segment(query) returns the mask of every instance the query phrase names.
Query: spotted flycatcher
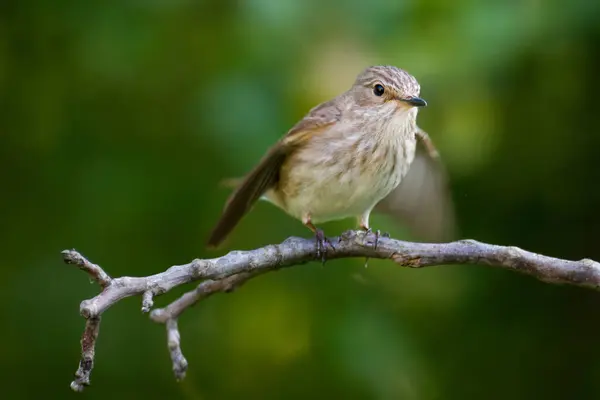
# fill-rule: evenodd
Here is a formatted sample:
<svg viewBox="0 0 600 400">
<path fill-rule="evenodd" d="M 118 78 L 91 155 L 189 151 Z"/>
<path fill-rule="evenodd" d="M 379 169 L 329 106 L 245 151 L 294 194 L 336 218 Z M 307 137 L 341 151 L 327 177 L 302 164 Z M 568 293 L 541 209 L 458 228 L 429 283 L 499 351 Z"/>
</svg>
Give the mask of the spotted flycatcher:
<svg viewBox="0 0 600 400">
<path fill-rule="evenodd" d="M 361 72 L 350 89 L 331 100 L 315 107 L 269 150 L 257 166 L 236 184 L 236 189 L 227 202 L 224 212 L 209 238 L 208 244 L 215 247 L 227 236 L 258 199 L 266 199 L 300 221 L 317 235 L 317 255 L 326 253 L 327 238 L 315 225 L 321 222 L 355 217 L 361 230 L 370 231 L 369 222 L 370 213 L 375 209 L 402 220 L 418 235 L 428 240 L 440 240 L 448 236 L 453 224 L 453 216 L 444 171 L 429 136 L 415 124 L 418 110 L 428 104 L 420 97 L 420 87 L 416 79 L 404 70 L 391 66 L 372 66 Z"/>
</svg>

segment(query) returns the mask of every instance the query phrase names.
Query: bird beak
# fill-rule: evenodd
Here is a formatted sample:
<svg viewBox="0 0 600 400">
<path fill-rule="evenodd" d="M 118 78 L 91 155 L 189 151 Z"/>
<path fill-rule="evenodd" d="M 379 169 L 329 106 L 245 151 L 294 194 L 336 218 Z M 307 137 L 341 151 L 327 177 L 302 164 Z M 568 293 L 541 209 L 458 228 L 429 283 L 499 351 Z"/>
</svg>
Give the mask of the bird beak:
<svg viewBox="0 0 600 400">
<path fill-rule="evenodd" d="M 403 99 L 403 101 L 415 107 L 423 107 L 427 106 L 427 102 L 423 99 L 418 97 L 411 97 Z"/>
</svg>

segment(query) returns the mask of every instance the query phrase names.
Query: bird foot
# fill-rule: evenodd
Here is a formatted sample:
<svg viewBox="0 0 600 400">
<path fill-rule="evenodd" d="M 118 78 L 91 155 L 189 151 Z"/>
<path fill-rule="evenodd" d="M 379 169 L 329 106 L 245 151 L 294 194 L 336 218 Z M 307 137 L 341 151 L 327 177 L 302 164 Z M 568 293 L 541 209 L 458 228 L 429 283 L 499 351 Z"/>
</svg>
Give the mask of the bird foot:
<svg viewBox="0 0 600 400">
<path fill-rule="evenodd" d="M 327 259 L 327 245 L 329 245 L 334 252 L 335 248 L 332 242 L 326 237 L 321 229 L 317 229 L 315 233 L 316 245 L 316 258 L 321 260 L 322 264 L 324 265 Z"/>
<path fill-rule="evenodd" d="M 365 236 L 367 236 L 371 233 L 374 233 L 375 237 L 373 249 L 376 251 L 379 243 L 379 239 L 382 237 L 384 238 L 388 238 L 390 237 L 389 233 L 385 232 L 383 233 L 379 230 L 374 231 L 370 228 L 369 228 L 365 230 Z"/>
<path fill-rule="evenodd" d="M 374 233 L 375 237 L 375 239 L 373 245 L 373 249 L 376 250 L 378 246 L 380 237 L 382 237 L 389 238 L 390 236 L 388 232 L 381 233 L 380 230 L 373 231 L 371 228 L 367 228 L 366 230 L 365 228 L 365 237 L 369 235 L 370 233 Z M 366 269 L 368 266 L 369 257 L 366 257 L 364 265 Z"/>
</svg>

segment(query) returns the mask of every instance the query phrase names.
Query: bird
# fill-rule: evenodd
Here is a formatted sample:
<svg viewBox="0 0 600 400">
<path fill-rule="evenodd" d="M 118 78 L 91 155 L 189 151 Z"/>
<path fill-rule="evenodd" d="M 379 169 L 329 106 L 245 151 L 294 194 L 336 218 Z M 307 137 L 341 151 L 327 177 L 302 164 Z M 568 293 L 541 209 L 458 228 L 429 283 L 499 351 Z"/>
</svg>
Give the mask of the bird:
<svg viewBox="0 0 600 400">
<path fill-rule="evenodd" d="M 429 135 L 416 124 L 418 110 L 428 105 L 420 96 L 420 86 L 415 77 L 404 70 L 390 65 L 368 66 L 359 73 L 352 87 L 336 97 L 314 107 L 269 149 L 260 161 L 245 177 L 231 179 L 226 182 L 235 189 L 226 202 L 223 213 L 210 234 L 207 245 L 214 249 L 223 241 L 258 200 L 266 200 L 301 222 L 314 233 L 316 241 L 316 255 L 324 260 L 328 245 L 335 250 L 334 246 L 317 225 L 325 222 L 350 218 L 356 218 L 359 229 L 372 233 L 369 221 L 372 211 L 383 213 L 405 223 L 416 236 L 431 241 L 440 241 L 450 236 L 454 229 L 454 216 L 446 171 Z M 381 233 L 377 229 L 375 247 Z"/>
</svg>

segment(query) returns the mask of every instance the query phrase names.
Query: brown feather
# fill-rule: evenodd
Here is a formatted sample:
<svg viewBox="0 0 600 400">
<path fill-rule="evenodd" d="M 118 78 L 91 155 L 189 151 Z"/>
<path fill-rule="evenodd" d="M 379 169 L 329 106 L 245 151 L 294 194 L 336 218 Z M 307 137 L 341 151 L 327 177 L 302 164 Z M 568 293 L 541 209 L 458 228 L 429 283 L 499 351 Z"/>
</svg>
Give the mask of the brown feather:
<svg viewBox="0 0 600 400">
<path fill-rule="evenodd" d="M 227 202 L 223 213 L 219 221 L 213 230 L 208 241 L 209 246 L 216 246 L 221 243 L 236 225 L 239 221 L 266 190 L 276 184 L 278 179 L 279 170 L 285 159 L 286 155 L 286 151 L 283 145 L 279 143 L 272 148 L 258 165 L 253 169 L 229 198 Z"/>
<path fill-rule="evenodd" d="M 306 143 L 313 135 L 317 134 L 330 125 L 338 121 L 341 115 L 341 110 L 332 105 L 333 100 L 312 108 L 307 115 L 301 120 L 276 144 L 272 147 L 261 161 L 239 184 L 237 180 L 228 183 L 239 185 L 227 201 L 223 214 L 209 237 L 208 243 L 209 247 L 216 247 L 224 240 L 258 199 L 269 189 L 275 187 L 278 183 L 280 175 L 280 170 L 290 152 Z"/>
</svg>

